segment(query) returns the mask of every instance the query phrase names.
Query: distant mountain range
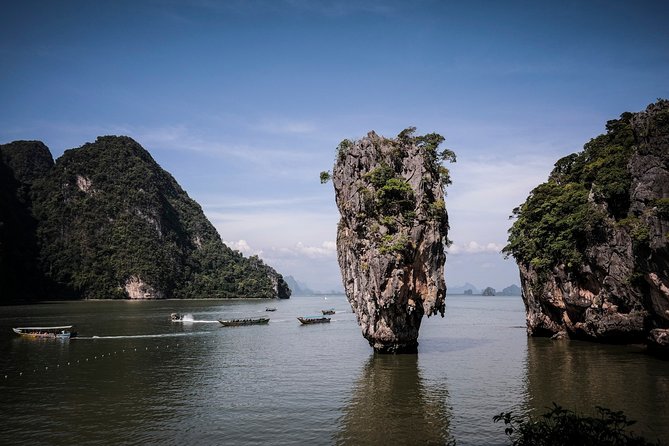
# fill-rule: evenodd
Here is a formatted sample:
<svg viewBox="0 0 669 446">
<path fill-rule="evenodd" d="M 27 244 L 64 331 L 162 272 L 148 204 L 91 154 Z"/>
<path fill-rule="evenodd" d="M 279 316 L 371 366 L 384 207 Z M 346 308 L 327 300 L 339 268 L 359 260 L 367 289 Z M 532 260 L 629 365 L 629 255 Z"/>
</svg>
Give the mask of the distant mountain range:
<svg viewBox="0 0 669 446">
<path fill-rule="evenodd" d="M 491 287 L 485 287 L 483 290 L 478 288 L 474 285 L 468 282 L 463 285 L 459 286 L 448 286 L 447 292 L 452 295 L 457 294 L 462 294 L 481 295 L 485 289 L 489 288 Z M 519 286 L 513 284 L 505 288 L 500 291 L 497 291 L 491 288 L 494 292 L 494 295 L 501 296 L 521 296 L 521 290 Z"/>
<path fill-rule="evenodd" d="M 462 294 L 481 295 L 486 288 L 490 288 L 494 291 L 494 295 L 501 296 L 521 296 L 521 289 L 518 285 L 514 284 L 504 288 L 500 291 L 494 290 L 494 288 L 488 287 L 479 288 L 471 283 L 467 282 L 465 284 L 457 286 L 448 286 L 447 293 L 451 295 Z M 292 292 L 291 296 L 305 296 L 331 294 L 344 294 L 343 289 L 326 291 L 314 290 L 310 288 L 307 284 L 296 279 L 292 276 L 284 276 L 283 279 L 288 285 Z"/>
<path fill-rule="evenodd" d="M 447 285 L 447 294 L 464 294 L 467 290 L 471 290 L 472 294 L 479 295 L 481 294 L 481 291 L 474 285 L 468 282 L 463 285 L 459 286 L 455 286 Z"/>
<path fill-rule="evenodd" d="M 292 293 L 290 294 L 293 296 L 302 296 L 321 295 L 344 294 L 343 289 L 335 289 L 327 291 L 312 290 L 309 286 L 302 282 L 297 280 L 292 276 L 285 276 L 283 279 L 288 285 Z"/>
</svg>

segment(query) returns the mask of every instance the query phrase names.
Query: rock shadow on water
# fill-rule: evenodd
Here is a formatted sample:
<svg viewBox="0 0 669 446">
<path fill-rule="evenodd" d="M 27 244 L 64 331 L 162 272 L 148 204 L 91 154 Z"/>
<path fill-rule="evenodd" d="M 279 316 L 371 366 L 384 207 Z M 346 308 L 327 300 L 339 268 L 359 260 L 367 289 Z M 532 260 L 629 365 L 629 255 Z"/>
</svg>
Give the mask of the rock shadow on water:
<svg viewBox="0 0 669 446">
<path fill-rule="evenodd" d="M 418 355 L 392 355 L 374 354 L 369 358 L 356 383 L 351 396 L 339 420 L 339 428 L 334 440 L 336 445 L 435 444 L 453 444 L 450 432 L 451 409 L 447 406 L 448 392 L 446 387 L 426 385 L 418 365 Z"/>
<path fill-rule="evenodd" d="M 529 397 L 529 409 L 536 415 L 543 413 L 554 403 L 578 412 L 593 414 L 597 405 L 616 411 L 621 409 L 628 418 L 637 422 L 629 429 L 651 440 L 669 438 L 669 370 L 664 361 L 644 354 L 639 346 L 627 345 L 607 345 L 574 340 L 554 341 L 543 338 L 528 338 L 528 371 L 527 382 Z"/>
<path fill-rule="evenodd" d="M 449 337 L 427 337 L 419 342 L 418 352 L 422 354 L 443 353 L 449 353 L 479 348 L 493 343 L 493 341 L 489 339 L 466 337 L 459 338 Z"/>
</svg>

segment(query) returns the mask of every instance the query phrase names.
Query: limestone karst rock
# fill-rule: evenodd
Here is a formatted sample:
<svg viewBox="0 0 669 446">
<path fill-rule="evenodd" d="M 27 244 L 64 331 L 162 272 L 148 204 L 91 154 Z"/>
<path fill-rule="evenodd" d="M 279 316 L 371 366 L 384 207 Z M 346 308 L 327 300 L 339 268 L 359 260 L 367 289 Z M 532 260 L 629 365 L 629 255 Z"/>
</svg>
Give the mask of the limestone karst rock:
<svg viewBox="0 0 669 446">
<path fill-rule="evenodd" d="M 514 256 L 520 268 L 523 296 L 527 312 L 527 328 L 530 335 L 568 337 L 611 342 L 632 342 L 646 340 L 651 344 L 661 344 L 669 324 L 669 101 L 661 100 L 639 113 L 623 113 L 620 118 L 607 123 L 607 133 L 588 142 L 581 153 L 570 155 L 558 161 L 548 181 L 534 189 L 524 204 L 514 211 L 518 219 L 511 228 L 506 253 Z"/>
<path fill-rule="evenodd" d="M 450 150 L 436 151 L 443 138 L 436 134 L 413 136 L 414 128 L 409 128 L 393 139 L 385 138 L 371 132 L 358 141 L 344 140 L 339 146 L 332 177 L 341 218 L 338 226 L 337 243 L 338 258 L 347 297 L 356 315 L 364 336 L 376 351 L 394 353 L 416 351 L 420 325 L 423 315 L 444 315 L 446 286 L 444 278 L 445 248 L 447 244 L 448 220 L 444 199 L 444 187 L 450 183 L 448 170 L 441 165 L 442 160 L 455 161 L 455 155 Z"/>
<path fill-rule="evenodd" d="M 38 141 L 20 141 L 0 146 L 0 303 L 49 299 L 140 299 L 234 297 L 257 298 L 289 298 L 290 291 L 282 276 L 256 256 L 248 258 L 226 246 L 200 207 L 139 143 L 126 136 L 103 136 L 78 148 L 68 150 L 54 162 L 47 147 Z"/>
</svg>

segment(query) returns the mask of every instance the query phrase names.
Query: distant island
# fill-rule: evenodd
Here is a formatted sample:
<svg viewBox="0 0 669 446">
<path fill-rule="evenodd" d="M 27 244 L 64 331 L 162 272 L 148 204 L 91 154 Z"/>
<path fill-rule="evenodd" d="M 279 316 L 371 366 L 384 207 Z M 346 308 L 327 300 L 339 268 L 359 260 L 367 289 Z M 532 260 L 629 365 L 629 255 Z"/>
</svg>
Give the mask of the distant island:
<svg viewBox="0 0 669 446">
<path fill-rule="evenodd" d="M 492 287 L 486 287 L 481 290 L 474 285 L 468 282 L 463 285 L 457 286 L 448 286 L 448 294 L 480 295 L 489 296 L 521 296 L 522 290 L 518 285 L 514 284 L 504 288 L 502 291 L 497 291 Z"/>
<path fill-rule="evenodd" d="M 256 256 L 247 258 L 226 246 L 197 203 L 189 197 L 170 174 L 162 169 L 145 149 L 127 136 L 104 136 L 91 143 L 66 151 L 55 163 L 48 148 L 40 141 L 17 141 L 0 146 L 0 279 L 2 286 L 1 303 L 54 299 L 144 299 L 177 298 L 288 298 L 291 291 L 282 276 Z"/>
<path fill-rule="evenodd" d="M 291 296 L 310 296 L 333 295 L 343 295 L 344 293 L 343 289 L 335 289 L 323 291 L 324 290 L 314 290 L 304 283 L 295 279 L 293 276 L 289 275 L 284 277 L 285 281 L 291 290 Z"/>
</svg>

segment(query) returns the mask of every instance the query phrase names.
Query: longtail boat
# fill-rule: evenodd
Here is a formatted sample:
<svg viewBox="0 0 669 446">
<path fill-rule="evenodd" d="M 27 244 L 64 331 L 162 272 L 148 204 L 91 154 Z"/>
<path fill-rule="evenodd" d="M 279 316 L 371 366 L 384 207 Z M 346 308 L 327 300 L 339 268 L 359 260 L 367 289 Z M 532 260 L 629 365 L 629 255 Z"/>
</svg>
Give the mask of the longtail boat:
<svg viewBox="0 0 669 446">
<path fill-rule="evenodd" d="M 335 314 L 335 310 L 334 308 L 331 308 L 327 309 L 321 310 L 322 314 L 325 315 L 331 315 Z"/>
<path fill-rule="evenodd" d="M 297 318 L 303 325 L 322 323 L 329 323 L 331 319 L 332 318 L 321 316 L 303 316 L 301 317 L 297 317 Z"/>
<path fill-rule="evenodd" d="M 28 337 L 45 338 L 64 338 L 64 339 L 76 336 L 76 332 L 71 332 L 73 325 L 69 325 L 65 326 L 36 327 L 17 327 L 12 330 L 17 334 Z"/>
<path fill-rule="evenodd" d="M 258 325 L 263 325 L 268 323 L 270 319 L 266 317 L 260 317 L 258 318 L 253 318 L 231 319 L 227 320 L 219 319 L 219 322 L 224 326 L 235 326 Z"/>
</svg>

